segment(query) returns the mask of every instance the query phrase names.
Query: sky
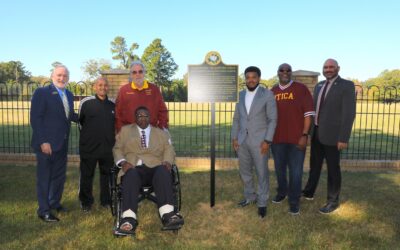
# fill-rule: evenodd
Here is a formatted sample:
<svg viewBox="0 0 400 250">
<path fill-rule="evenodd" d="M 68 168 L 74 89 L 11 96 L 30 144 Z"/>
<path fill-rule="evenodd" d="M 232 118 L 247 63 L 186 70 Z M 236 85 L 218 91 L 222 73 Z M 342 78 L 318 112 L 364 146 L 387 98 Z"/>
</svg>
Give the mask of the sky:
<svg viewBox="0 0 400 250">
<path fill-rule="evenodd" d="M 187 71 L 187 65 L 203 63 L 205 55 L 210 51 L 218 51 L 224 63 L 239 65 L 239 72 L 243 72 L 246 67 L 253 65 L 261 68 L 263 80 L 274 76 L 279 65 L 285 62 L 292 65 L 293 70 L 306 70 L 320 72 L 326 58 L 333 58 L 338 61 L 341 69 L 339 74 L 344 77 L 363 81 L 377 76 L 384 70 L 400 69 L 400 1 L 396 0 L 365 1 L 349 0 L 324 1 L 320 0 L 253 1 L 217 0 L 185 1 L 181 0 L 121 1 L 105 1 L 83 0 L 55 1 L 5 0 L 0 3 L 0 62 L 21 61 L 33 76 L 49 76 L 52 62 L 60 61 L 70 69 L 70 80 L 79 81 L 85 78 L 82 67 L 89 59 L 107 59 L 116 67 L 119 63 L 111 59 L 110 42 L 117 36 L 124 36 L 129 46 L 132 42 L 140 44 L 136 54 L 141 56 L 145 48 L 156 38 L 162 39 L 162 44 L 168 49 L 179 68 L 174 78 L 181 78 Z"/>
</svg>

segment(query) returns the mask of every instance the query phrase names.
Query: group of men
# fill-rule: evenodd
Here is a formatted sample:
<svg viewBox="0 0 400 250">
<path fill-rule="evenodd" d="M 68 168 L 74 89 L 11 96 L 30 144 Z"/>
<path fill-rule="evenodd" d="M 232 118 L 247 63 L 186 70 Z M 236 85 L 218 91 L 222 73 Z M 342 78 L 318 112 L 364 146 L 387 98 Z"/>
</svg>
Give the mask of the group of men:
<svg viewBox="0 0 400 250">
<path fill-rule="evenodd" d="M 297 216 L 300 212 L 300 201 L 301 195 L 307 200 L 313 200 L 320 176 L 323 162 L 326 158 L 328 173 L 327 203 L 318 210 L 323 214 L 328 214 L 336 210 L 339 206 L 339 198 L 341 186 L 340 151 L 347 148 L 355 115 L 356 102 L 355 97 L 355 87 L 353 82 L 343 79 L 338 75 L 340 68 L 337 61 L 333 59 L 327 59 L 323 66 L 323 74 L 327 80 L 319 82 L 314 89 L 313 98 L 306 85 L 292 80 L 292 67 L 286 63 L 279 65 L 277 73 L 280 82 L 270 90 L 260 86 L 261 72 L 259 68 L 252 66 L 245 70 L 246 89 L 240 92 L 239 101 L 236 105 L 231 134 L 233 147 L 237 153 L 239 160 L 239 169 L 244 188 L 244 199 L 238 203 L 239 208 L 257 202 L 258 214 L 263 219 L 267 213 L 267 202 L 269 195 L 268 152 L 270 147 L 273 155 L 276 175 L 278 185 L 276 196 L 272 199 L 272 203 L 280 203 L 288 197 L 289 213 Z M 305 152 L 309 136 L 311 139 L 310 169 L 307 183 L 302 191 L 302 180 Z M 257 176 L 257 189 L 255 189 L 253 181 L 253 166 Z M 287 169 L 289 169 L 289 182 L 287 178 Z"/>
<path fill-rule="evenodd" d="M 46 222 L 56 222 L 60 220 L 54 213 L 68 212 L 67 208 L 60 203 L 66 178 L 68 144 L 71 122 L 77 122 L 80 130 L 79 146 L 80 160 L 80 171 L 79 198 L 81 207 L 84 212 L 90 212 L 94 203 L 93 192 L 93 181 L 96 165 L 100 167 L 100 206 L 109 207 L 111 203 L 109 185 L 111 168 L 115 164 L 122 168 L 121 183 L 123 189 L 121 231 L 134 232 L 138 224 L 136 216 L 137 210 L 138 194 L 142 185 L 153 185 L 157 198 L 157 203 L 164 228 L 180 226 L 184 223 L 182 216 L 174 211 L 172 189 L 172 183 L 170 171 L 175 159 L 175 152 L 170 140 L 168 130 L 168 111 L 161 94 L 157 86 L 145 80 L 145 66 L 139 61 L 133 61 L 130 67 L 129 82 L 121 87 L 115 103 L 107 97 L 109 86 L 107 78 L 98 78 L 93 86 L 96 95 L 84 98 L 80 103 L 78 114 L 74 112 L 74 95 L 66 88 L 69 78 L 69 71 L 65 65 L 57 65 L 52 72 L 50 85 L 37 89 L 32 97 L 30 118 L 33 131 L 32 144 L 37 160 L 37 194 L 39 206 L 37 213 L 39 218 Z"/>
<path fill-rule="evenodd" d="M 184 222 L 182 216 L 174 211 L 170 171 L 176 155 L 168 132 L 168 111 L 158 87 L 145 79 L 145 66 L 139 61 L 134 61 L 130 67 L 129 82 L 120 88 L 115 104 L 107 96 L 109 85 L 107 79 L 101 77 L 94 82 L 95 95 L 83 99 L 80 104 L 78 114 L 74 113 L 73 96 L 66 88 L 69 78 L 69 72 L 66 66 L 60 65 L 55 67 L 51 75 L 52 84 L 35 90 L 31 104 L 32 145 L 37 159 L 37 195 L 39 206 L 37 213 L 40 219 L 47 222 L 56 222 L 60 220 L 53 212 L 67 212 L 66 208 L 60 203 L 66 178 L 68 143 L 71 121 L 78 123 L 80 131 L 80 174 L 79 199 L 83 212 L 91 211 L 94 200 L 92 190 L 96 164 L 100 169 L 100 204 L 107 208 L 111 202 L 109 186 L 110 170 L 114 163 L 121 168 L 124 175 L 121 182 L 123 193 L 121 231 L 132 232 L 137 228 L 137 198 L 140 187 L 144 184 L 153 184 L 157 198 L 160 217 L 164 226 L 181 226 Z M 245 70 L 246 89 L 240 92 L 234 115 L 231 135 L 233 146 L 238 155 L 240 175 L 244 185 L 244 199 L 237 204 L 242 208 L 252 203 L 257 203 L 258 215 L 263 218 L 267 215 L 267 202 L 269 195 L 268 152 L 271 148 L 274 159 L 278 185 L 277 193 L 271 202 L 280 203 L 288 197 L 290 214 L 297 215 L 300 211 L 300 197 L 304 196 L 306 200 L 312 200 L 317 187 L 323 162 L 326 158 L 328 170 L 328 192 L 327 203 L 319 211 L 326 214 L 338 209 L 341 183 L 340 160 L 340 151 L 347 147 L 355 114 L 355 91 L 353 82 L 342 79 L 338 74 L 340 68 L 336 60 L 330 58 L 324 62 L 323 73 L 326 79 L 315 86 L 313 98 L 305 85 L 292 80 L 292 67 L 286 63 L 279 65 L 277 73 L 280 82 L 270 90 L 260 86 L 261 70 L 253 65 Z M 306 146 L 311 136 L 311 149 L 309 178 L 306 186 L 302 191 L 302 177 Z M 257 176 L 257 189 L 253 184 L 253 166 Z M 289 171 L 289 183 L 287 179 L 287 167 Z"/>
</svg>

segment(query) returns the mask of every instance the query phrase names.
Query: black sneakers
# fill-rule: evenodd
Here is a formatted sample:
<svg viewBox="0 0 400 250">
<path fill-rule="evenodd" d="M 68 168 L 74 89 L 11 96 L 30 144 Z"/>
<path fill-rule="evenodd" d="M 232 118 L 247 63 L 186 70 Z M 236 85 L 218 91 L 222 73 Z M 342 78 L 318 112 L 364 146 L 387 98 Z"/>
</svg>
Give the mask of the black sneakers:
<svg viewBox="0 0 400 250">
<path fill-rule="evenodd" d="M 289 214 L 294 215 L 298 215 L 300 214 L 300 210 L 299 205 L 295 204 L 291 204 L 289 208 Z"/>
<path fill-rule="evenodd" d="M 163 230 L 175 230 L 181 228 L 184 224 L 184 220 L 182 216 L 178 213 L 175 213 L 173 210 L 172 212 L 164 214 L 162 217 Z"/>
<path fill-rule="evenodd" d="M 272 203 L 278 204 L 279 203 L 280 203 L 286 199 L 286 196 L 276 195 L 274 199 L 273 198 Z"/>
<path fill-rule="evenodd" d="M 310 195 L 303 192 L 302 195 L 305 199 L 310 201 L 314 200 L 314 199 L 313 195 Z"/>
<path fill-rule="evenodd" d="M 243 200 L 239 202 L 238 202 L 237 206 L 240 207 L 244 207 L 251 204 L 255 204 L 257 202 L 255 201 L 250 201 L 246 199 Z"/>
</svg>

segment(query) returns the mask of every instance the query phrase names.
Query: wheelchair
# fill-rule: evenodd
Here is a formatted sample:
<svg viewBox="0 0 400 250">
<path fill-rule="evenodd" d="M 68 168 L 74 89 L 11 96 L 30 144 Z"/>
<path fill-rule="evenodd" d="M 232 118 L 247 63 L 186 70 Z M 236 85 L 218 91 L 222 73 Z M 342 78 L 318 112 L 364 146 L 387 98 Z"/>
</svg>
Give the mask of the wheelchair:
<svg viewBox="0 0 400 250">
<path fill-rule="evenodd" d="M 114 236 L 125 236 L 130 235 L 124 232 L 119 231 L 120 224 L 122 213 L 122 189 L 121 185 L 118 181 L 118 174 L 121 170 L 119 166 L 114 165 L 111 169 L 110 187 L 111 197 L 111 213 L 114 218 L 113 233 Z M 173 190 L 174 210 L 175 213 L 179 213 L 181 206 L 181 192 L 179 171 L 177 165 L 172 165 L 171 171 L 172 185 Z M 138 197 L 138 203 L 146 199 L 151 201 L 157 204 L 157 198 L 155 194 L 152 185 L 148 186 L 142 186 Z M 162 230 L 171 230 L 176 233 L 181 227 L 172 229 L 168 228 L 162 228 Z"/>
</svg>

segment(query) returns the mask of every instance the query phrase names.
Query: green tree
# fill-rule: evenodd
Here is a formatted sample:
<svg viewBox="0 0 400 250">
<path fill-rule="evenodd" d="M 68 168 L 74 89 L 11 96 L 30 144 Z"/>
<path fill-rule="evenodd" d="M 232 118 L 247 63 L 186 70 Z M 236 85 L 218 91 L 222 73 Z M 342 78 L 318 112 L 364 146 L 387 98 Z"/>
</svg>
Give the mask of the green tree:
<svg viewBox="0 0 400 250">
<path fill-rule="evenodd" d="M 277 81 L 279 81 L 277 76 L 275 76 L 271 78 L 266 80 L 265 79 L 261 79 L 260 82 L 260 84 L 269 89 L 273 86 L 279 82 Z M 243 73 L 238 76 L 239 86 L 239 91 L 245 89 L 246 87 L 245 78 Z"/>
<path fill-rule="evenodd" d="M 265 86 L 265 87 L 270 89 L 271 88 L 276 84 L 280 81 L 279 80 L 277 76 L 273 76 L 272 78 L 266 79 L 262 79 L 260 80 L 260 84 Z"/>
<path fill-rule="evenodd" d="M 85 75 L 85 80 L 91 82 L 93 81 L 100 76 L 100 72 L 102 71 L 109 70 L 112 68 L 111 64 L 108 60 L 104 59 L 94 60 L 96 59 L 91 59 L 87 61 L 86 61 L 84 65 L 81 68 Z"/>
<path fill-rule="evenodd" d="M 25 69 L 25 67 L 22 62 L 18 61 L 10 61 L 8 62 L 0 62 L 0 83 L 7 83 L 5 82 L 11 83 L 9 82 L 21 83 L 29 81 L 31 76 L 31 73 Z"/>
<path fill-rule="evenodd" d="M 371 86 L 373 85 L 381 87 L 400 87 L 400 69 L 396 69 L 394 70 L 384 70 L 384 71 L 380 73 L 378 77 L 368 79 L 365 84 L 367 86 Z"/>
<path fill-rule="evenodd" d="M 391 103 L 392 102 L 400 102 L 400 69 L 396 69 L 394 70 L 385 70 L 377 77 L 368 79 L 365 83 L 365 86 L 369 87 L 368 93 L 368 96 L 373 96 L 373 98 L 378 98 L 382 101 Z"/>
<path fill-rule="evenodd" d="M 170 79 L 175 73 L 178 68 L 178 65 L 174 61 L 171 54 L 161 43 L 161 39 L 158 38 L 153 40 L 153 41 L 144 51 L 142 57 L 142 61 L 146 67 L 146 71 L 147 71 L 146 75 L 149 80 L 155 83 L 160 86 L 166 87 L 170 86 L 172 82 Z"/>
<path fill-rule="evenodd" d="M 186 84 L 184 79 L 173 79 L 170 87 L 163 90 L 163 96 L 165 101 L 172 102 L 187 102 L 187 81 Z"/>
<path fill-rule="evenodd" d="M 32 76 L 30 79 L 31 82 L 41 84 L 39 85 L 44 85 L 44 84 L 49 82 L 52 80 L 47 76 L 48 77 L 44 76 Z"/>
<path fill-rule="evenodd" d="M 134 53 L 134 50 L 138 49 L 139 45 L 136 43 L 132 43 L 132 44 L 128 50 L 127 45 L 125 38 L 121 36 L 118 36 L 114 38 L 114 39 L 111 43 L 111 52 L 113 55 L 112 59 L 120 61 L 120 65 L 119 68 L 128 69 L 130 65 L 131 62 L 140 58 Z"/>
</svg>

